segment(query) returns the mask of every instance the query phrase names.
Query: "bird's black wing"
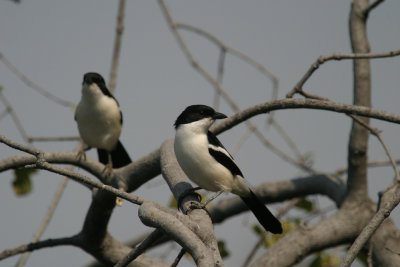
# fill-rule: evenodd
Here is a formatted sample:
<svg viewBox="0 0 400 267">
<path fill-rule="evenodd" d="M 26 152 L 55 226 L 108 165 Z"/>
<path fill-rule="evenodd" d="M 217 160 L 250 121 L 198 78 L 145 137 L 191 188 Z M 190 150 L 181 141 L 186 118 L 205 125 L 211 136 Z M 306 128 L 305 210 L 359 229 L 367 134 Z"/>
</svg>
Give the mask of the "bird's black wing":
<svg viewBox="0 0 400 267">
<path fill-rule="evenodd" d="M 253 213 L 256 217 L 262 226 L 268 231 L 275 233 L 282 233 L 282 228 L 281 224 L 278 219 L 274 216 L 255 194 L 250 190 L 249 196 L 241 196 L 241 198 L 248 207 Z M 208 132 L 209 149 L 209 153 L 221 164 L 231 171 L 232 175 L 238 175 L 243 176 L 239 168 L 234 161 L 233 158 L 214 134 L 210 132 Z"/>
<path fill-rule="evenodd" d="M 233 158 L 218 139 L 214 134 L 209 131 L 208 131 L 207 135 L 209 144 L 210 144 L 208 149 L 211 156 L 213 156 L 215 160 L 216 160 L 222 165 L 226 167 L 234 176 L 237 175 L 243 176 L 242 172 L 234 161 Z"/>
</svg>

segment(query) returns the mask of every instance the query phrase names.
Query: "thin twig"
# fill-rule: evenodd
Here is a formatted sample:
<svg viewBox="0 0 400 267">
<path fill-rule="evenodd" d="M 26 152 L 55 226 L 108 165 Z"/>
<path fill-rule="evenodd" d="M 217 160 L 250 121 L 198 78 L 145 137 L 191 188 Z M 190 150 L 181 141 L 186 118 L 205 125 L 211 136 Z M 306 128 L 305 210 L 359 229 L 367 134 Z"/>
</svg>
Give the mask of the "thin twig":
<svg viewBox="0 0 400 267">
<path fill-rule="evenodd" d="M 263 244 L 266 237 L 268 233 L 265 231 L 263 231 L 260 236 L 260 237 L 250 252 L 248 256 L 242 266 L 243 267 L 247 267 L 250 263 L 258 250 Z M 294 198 L 281 209 L 278 212 L 276 216 L 278 219 L 282 217 L 284 215 L 302 199 L 300 198 Z"/>
<path fill-rule="evenodd" d="M 53 94 L 44 89 L 37 84 L 35 83 L 26 76 L 9 61 L 4 55 L 0 53 L 0 61 L 2 61 L 8 69 L 12 72 L 23 82 L 29 87 L 33 89 L 40 94 L 54 102 L 67 107 L 74 109 L 76 104 L 56 96 Z"/>
<path fill-rule="evenodd" d="M 51 137 L 28 137 L 28 141 L 29 143 L 34 142 L 53 142 L 70 141 L 79 141 L 81 140 L 80 137 L 76 136 L 62 136 L 56 137 L 58 136 L 53 137 L 49 136 Z"/>
<path fill-rule="evenodd" d="M 45 216 L 42 223 L 34 236 L 31 241 L 33 243 L 37 242 L 40 238 L 49 224 L 50 221 L 53 216 L 54 213 L 68 182 L 68 178 L 64 177 L 61 182 L 56 192 Z M 31 252 L 25 252 L 19 259 L 15 265 L 16 267 L 20 267 L 24 266 Z M 72 171 L 73 170 L 73 166 L 69 166 L 68 169 Z"/>
<path fill-rule="evenodd" d="M 0 92 L 0 101 L 2 101 L 11 117 L 19 132 L 24 140 L 24 141 L 28 142 L 29 138 L 18 116 L 12 106 L 8 101 L 1 91 Z M 1 55 L 0 57 L 1 59 Z"/>
<path fill-rule="evenodd" d="M 220 50 L 220 54 L 218 62 L 217 75 L 217 81 L 221 84 L 222 84 L 224 72 L 224 68 L 226 55 L 226 50 L 222 48 Z M 214 96 L 214 102 L 213 107 L 217 110 L 219 110 L 219 105 L 220 93 L 216 90 L 215 89 Z"/>
<path fill-rule="evenodd" d="M 253 132 L 252 129 L 248 128 L 246 128 L 244 133 L 240 136 L 238 140 L 235 144 L 232 150 L 232 155 L 235 155 L 249 138 Z"/>
<path fill-rule="evenodd" d="M 114 44 L 112 60 L 110 75 L 109 84 L 109 89 L 111 93 L 114 93 L 116 85 L 116 81 L 118 64 L 119 61 L 122 38 L 124 27 L 124 18 L 125 4 L 126 0 L 120 0 L 119 3 L 119 7 L 118 11 L 117 20 L 116 34 Z"/>
<path fill-rule="evenodd" d="M 373 262 L 372 258 L 373 254 L 373 245 L 371 242 L 368 247 L 367 260 L 367 266 L 369 267 L 373 267 Z"/>
<path fill-rule="evenodd" d="M 364 16 L 367 17 L 368 17 L 370 12 L 380 4 L 384 2 L 384 0 L 377 0 L 375 1 L 369 5 L 369 6 L 364 12 Z"/>
<path fill-rule="evenodd" d="M 156 241 L 161 237 L 163 236 L 164 232 L 159 228 L 155 230 L 150 234 L 150 235 L 146 237 L 146 239 L 142 241 L 140 245 L 135 248 L 134 248 L 121 260 L 113 267 L 124 267 L 134 260 L 140 255 L 144 253 L 148 247 L 149 247 Z"/>
<path fill-rule="evenodd" d="M 292 98 L 294 94 L 298 93 L 305 94 L 303 91 L 303 87 L 306 82 L 319 67 L 319 66 L 328 61 L 335 60 L 358 59 L 384 58 L 393 57 L 400 55 L 400 50 L 396 50 L 387 52 L 379 53 L 365 53 L 343 54 L 333 54 L 326 56 L 321 56 L 312 64 L 308 70 L 289 93 L 285 96 L 288 98 Z M 316 98 L 316 96 L 307 93 L 307 98 Z"/>
<path fill-rule="evenodd" d="M 277 131 L 282 138 L 289 147 L 295 154 L 299 160 L 304 161 L 305 161 L 303 156 L 299 149 L 295 143 L 291 138 L 280 124 L 272 117 L 270 119 L 269 117 L 270 123 L 273 127 L 274 126 Z"/>
<path fill-rule="evenodd" d="M 382 206 L 369 222 L 363 229 L 351 246 L 346 255 L 343 261 L 341 262 L 340 267 L 350 267 L 355 258 L 359 252 L 364 246 L 365 244 L 371 237 L 386 218 L 390 216 L 390 214 L 395 207 L 400 203 L 400 184 L 396 183 L 393 189 L 394 192 L 391 200 L 383 204 Z"/>
<path fill-rule="evenodd" d="M 84 175 L 62 168 L 53 165 L 45 161 L 43 156 L 43 152 L 29 146 L 21 144 L 9 139 L 2 135 L 0 135 L 0 142 L 5 144 L 8 146 L 35 156 L 37 159 L 35 166 L 37 168 L 45 170 L 65 176 L 69 177 L 73 180 L 88 186 L 93 187 L 110 192 L 117 196 L 135 204 L 141 205 L 144 201 L 144 199 L 134 195 L 125 192 L 125 191 L 117 189 L 111 186 L 102 183 L 92 179 Z"/>
<path fill-rule="evenodd" d="M 389 159 L 389 161 L 385 160 L 387 161 L 372 161 L 367 163 L 368 167 L 382 167 L 390 165 L 392 165 L 392 163 Z M 345 168 L 341 168 L 336 170 L 334 173 L 335 175 L 339 176 L 343 175 L 347 173 L 348 169 L 346 166 Z M 398 165 L 400 164 L 400 159 L 396 159 L 398 160 L 395 160 L 395 164 Z"/>
<path fill-rule="evenodd" d="M 369 130 L 374 136 L 376 136 L 383 147 L 390 161 L 395 173 L 395 175 L 397 182 L 400 182 L 400 177 L 399 170 L 398 170 L 396 162 L 393 157 L 391 153 L 389 148 L 378 130 L 369 126 L 369 125 L 365 123 L 357 117 L 353 115 L 348 115 L 351 117 L 358 123 Z"/>
<path fill-rule="evenodd" d="M 237 57 L 253 67 L 259 71 L 265 76 L 271 80 L 272 84 L 272 93 L 271 100 L 276 100 L 278 96 L 278 92 L 279 82 L 278 78 L 262 64 L 257 61 L 244 53 L 227 45 L 215 36 L 204 30 L 200 28 L 190 25 L 182 23 L 176 23 L 176 28 L 190 31 L 203 36 L 208 39 L 220 48 L 221 52 L 229 53 Z M 273 118 L 273 112 L 268 116 Z M 221 85 L 221 83 L 217 76 L 217 80 Z M 220 94 L 217 89 L 216 94 Z"/>
<path fill-rule="evenodd" d="M 64 245 L 74 245 L 78 246 L 81 241 L 79 235 L 75 235 L 71 237 L 62 238 L 50 239 L 40 241 L 33 243 L 26 244 L 16 247 L 12 249 L 7 249 L 0 252 L 0 260 L 22 253 L 29 251 L 32 251 L 44 248 L 57 246 Z"/>
<path fill-rule="evenodd" d="M 200 28 L 190 25 L 182 23 L 176 23 L 177 28 L 186 30 L 191 31 L 204 36 L 214 43 L 226 52 L 236 56 L 252 66 L 258 70 L 271 80 L 273 85 L 273 89 L 272 100 L 277 99 L 278 91 L 278 87 L 279 81 L 276 75 L 275 75 L 264 66 L 260 63 L 255 60 L 242 52 L 231 47 L 227 45 L 220 40 L 215 36 L 207 32 Z"/>
<path fill-rule="evenodd" d="M 186 252 L 184 248 L 182 248 L 172 264 L 171 263 L 171 267 L 176 267 L 180 261 L 183 256 Z"/>
<path fill-rule="evenodd" d="M 232 98 L 222 87 L 211 74 L 204 69 L 194 57 L 187 46 L 179 32 L 177 30 L 178 25 L 173 19 L 164 1 L 163 0 L 159 0 L 159 3 L 164 14 L 178 43 L 180 46 L 191 65 L 208 81 L 209 81 L 227 102 L 232 109 L 236 112 L 238 112 L 241 110 L 237 104 Z M 288 155 L 277 147 L 270 141 L 263 134 L 251 120 L 247 120 L 245 123 L 255 134 L 258 139 L 266 146 L 272 151 L 284 160 L 299 167 L 303 169 L 309 169 L 305 166 L 303 166 L 301 162 L 299 162 Z"/>
</svg>

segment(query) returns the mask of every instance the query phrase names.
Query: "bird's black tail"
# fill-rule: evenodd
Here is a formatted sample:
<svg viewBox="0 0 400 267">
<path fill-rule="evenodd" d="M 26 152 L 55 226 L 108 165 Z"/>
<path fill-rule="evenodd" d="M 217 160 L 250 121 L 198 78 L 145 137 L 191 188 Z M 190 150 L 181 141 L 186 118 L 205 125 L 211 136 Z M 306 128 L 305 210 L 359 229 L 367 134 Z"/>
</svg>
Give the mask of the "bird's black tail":
<svg viewBox="0 0 400 267">
<path fill-rule="evenodd" d="M 245 197 L 241 197 L 241 198 L 248 207 L 253 213 L 255 215 L 259 222 L 265 229 L 266 230 L 276 234 L 282 233 L 282 227 L 280 222 L 279 221 L 268 209 L 252 191 L 250 189 L 250 195 Z"/>
<path fill-rule="evenodd" d="M 120 141 L 119 140 L 116 146 L 112 152 L 111 150 L 111 156 L 113 167 L 114 168 L 119 168 L 129 164 L 132 162 L 130 157 Z M 105 150 L 101 149 L 97 149 L 99 161 L 104 164 L 104 165 L 108 163 L 108 152 Z"/>
</svg>

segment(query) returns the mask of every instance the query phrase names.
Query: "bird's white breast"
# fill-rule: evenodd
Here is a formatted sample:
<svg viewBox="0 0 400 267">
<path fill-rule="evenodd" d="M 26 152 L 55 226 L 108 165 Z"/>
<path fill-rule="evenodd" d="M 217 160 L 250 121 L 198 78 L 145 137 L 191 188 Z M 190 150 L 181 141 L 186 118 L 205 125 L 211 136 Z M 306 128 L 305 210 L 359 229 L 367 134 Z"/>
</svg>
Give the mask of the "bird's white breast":
<svg viewBox="0 0 400 267">
<path fill-rule="evenodd" d="M 221 190 L 229 192 L 232 191 L 232 186 L 234 178 L 230 171 L 222 165 L 217 162 L 209 153 L 208 148 L 208 141 L 206 133 L 194 133 L 188 129 L 189 125 L 181 125 L 177 130 L 175 138 L 174 147 L 176 157 L 181 167 L 190 180 L 191 180 L 199 186 L 207 190 L 216 192 Z"/>
<path fill-rule="evenodd" d="M 117 102 L 112 98 L 105 95 L 100 91 L 88 87 L 82 90 L 82 97 L 76 109 L 76 119 L 81 137 L 86 144 L 91 147 L 99 148 L 111 151 L 117 143 L 121 132 L 122 126 L 120 121 L 121 117 L 120 111 Z"/>
</svg>

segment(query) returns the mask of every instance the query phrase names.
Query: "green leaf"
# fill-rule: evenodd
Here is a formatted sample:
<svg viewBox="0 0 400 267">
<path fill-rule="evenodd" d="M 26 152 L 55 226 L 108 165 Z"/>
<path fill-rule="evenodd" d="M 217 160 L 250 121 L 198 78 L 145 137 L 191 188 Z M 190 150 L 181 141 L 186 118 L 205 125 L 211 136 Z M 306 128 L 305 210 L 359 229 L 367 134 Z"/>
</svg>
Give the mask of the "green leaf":
<svg viewBox="0 0 400 267">
<path fill-rule="evenodd" d="M 20 168 L 14 170 L 14 178 L 12 184 L 13 189 L 15 194 L 18 196 L 23 196 L 28 194 L 32 191 L 32 187 L 31 176 L 37 172 L 37 170 L 35 169 Z"/>
<path fill-rule="evenodd" d="M 340 258 L 334 255 L 324 252 L 320 252 L 318 253 L 317 253 L 315 258 L 310 265 L 310 267 L 335 267 L 339 266 L 340 262 Z"/>
<path fill-rule="evenodd" d="M 261 225 L 256 224 L 252 226 L 252 229 L 255 234 L 259 236 L 262 234 L 263 234 L 264 230 L 264 229 L 259 226 Z"/>
<path fill-rule="evenodd" d="M 359 252 L 357 256 L 358 262 L 359 262 L 364 266 L 368 266 L 367 257 L 366 253 L 365 253 L 361 251 L 360 250 L 360 254 Z"/>
<path fill-rule="evenodd" d="M 172 196 L 170 200 L 169 207 L 174 209 L 178 209 L 178 204 L 176 199 L 174 199 L 176 198 Z"/>
<path fill-rule="evenodd" d="M 265 239 L 264 244 L 267 248 L 270 247 L 286 234 L 294 229 L 298 226 L 299 222 L 285 221 L 281 221 L 283 230 L 283 233 L 281 234 L 268 235 L 268 237 L 269 238 Z"/>
<path fill-rule="evenodd" d="M 314 207 L 313 208 L 313 203 L 307 199 L 306 198 L 302 198 L 301 200 L 296 203 L 297 204 L 294 206 L 298 208 L 306 211 L 309 212 L 313 211 Z"/>
<path fill-rule="evenodd" d="M 3 89 L 3 86 L 1 84 L 0 87 L 0 93 Z"/>
<path fill-rule="evenodd" d="M 218 240 L 218 247 L 220 254 L 222 258 L 225 258 L 230 256 L 230 251 L 227 249 L 225 241 L 221 240 Z"/>
</svg>

